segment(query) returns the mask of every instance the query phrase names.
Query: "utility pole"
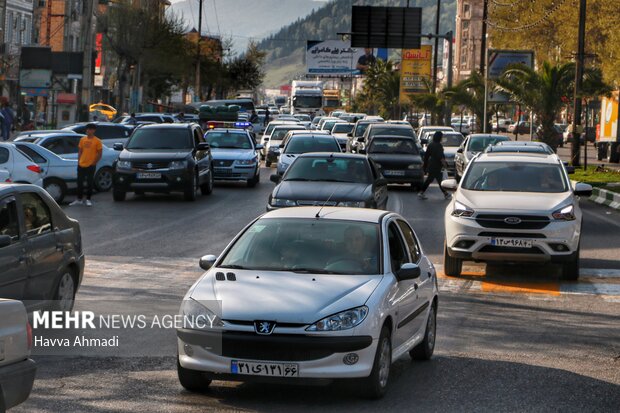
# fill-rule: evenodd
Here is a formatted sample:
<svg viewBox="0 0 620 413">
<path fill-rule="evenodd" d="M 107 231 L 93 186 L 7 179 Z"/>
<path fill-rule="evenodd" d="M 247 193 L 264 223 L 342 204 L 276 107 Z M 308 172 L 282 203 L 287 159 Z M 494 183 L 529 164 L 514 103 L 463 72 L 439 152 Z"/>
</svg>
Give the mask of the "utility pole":
<svg viewBox="0 0 620 413">
<path fill-rule="evenodd" d="M 483 10 L 482 29 L 481 41 L 480 62 L 480 72 L 483 76 L 485 74 L 486 58 L 486 50 L 487 46 L 486 44 L 487 30 L 488 8 L 488 0 L 484 0 Z"/>
<path fill-rule="evenodd" d="M 92 76 L 93 38 L 93 18 L 95 3 L 96 0 L 86 0 L 86 12 L 82 20 L 82 33 L 84 41 L 83 56 L 82 90 L 80 104 L 78 108 L 78 113 L 80 113 L 83 105 L 90 105 L 91 101 Z M 88 110 L 86 110 L 86 116 L 88 116 Z"/>
<path fill-rule="evenodd" d="M 434 49 L 433 64 L 432 93 L 436 93 L 437 81 L 438 54 L 439 37 L 435 37 Z M 441 0 L 437 0 L 436 19 L 435 30 L 435 34 L 439 35 L 440 23 Z"/>
<path fill-rule="evenodd" d="M 196 63 L 195 86 L 195 96 L 198 96 L 198 100 L 202 102 L 201 84 L 201 80 L 200 76 L 201 72 L 201 50 L 200 46 L 202 34 L 201 30 L 202 30 L 203 1 L 204 0 L 199 0 L 199 8 L 198 29 L 197 48 Z"/>
<path fill-rule="evenodd" d="M 586 0 L 580 0 L 579 17 L 578 42 L 578 49 L 576 57 L 575 83 L 574 90 L 574 113 L 572 127 L 573 125 L 573 140 L 571 148 L 571 162 L 573 166 L 580 166 L 580 144 L 581 126 L 582 104 L 582 100 L 580 96 L 582 86 L 585 54 L 585 36 L 586 14 Z M 587 140 L 584 144 L 587 144 Z"/>
</svg>

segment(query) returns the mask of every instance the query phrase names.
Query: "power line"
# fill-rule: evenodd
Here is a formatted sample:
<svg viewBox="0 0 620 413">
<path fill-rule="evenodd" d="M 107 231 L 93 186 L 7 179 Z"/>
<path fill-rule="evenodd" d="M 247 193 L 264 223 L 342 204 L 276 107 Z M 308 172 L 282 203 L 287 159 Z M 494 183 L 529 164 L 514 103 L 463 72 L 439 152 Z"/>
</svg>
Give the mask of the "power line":
<svg viewBox="0 0 620 413">
<path fill-rule="evenodd" d="M 216 4 L 217 0 L 213 0 L 213 4 L 215 15 L 216 22 L 218 31 L 218 35 L 222 36 L 221 35 L 221 33 L 219 20 L 217 8 Z"/>
<path fill-rule="evenodd" d="M 501 31 L 514 32 L 521 31 L 532 28 L 547 20 L 553 14 L 567 1 L 565 0 L 561 0 L 556 4 L 554 4 L 552 8 L 546 10 L 542 17 L 532 23 L 518 27 L 509 27 L 501 26 L 497 24 L 490 21 L 490 19 L 487 19 L 487 24 L 497 30 Z"/>
</svg>

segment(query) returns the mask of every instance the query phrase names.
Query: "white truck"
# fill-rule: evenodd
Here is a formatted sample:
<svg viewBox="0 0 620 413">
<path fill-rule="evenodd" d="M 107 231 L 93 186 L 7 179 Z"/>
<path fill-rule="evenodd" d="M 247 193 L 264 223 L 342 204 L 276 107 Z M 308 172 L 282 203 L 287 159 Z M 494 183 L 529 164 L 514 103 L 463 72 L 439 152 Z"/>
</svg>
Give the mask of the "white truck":
<svg viewBox="0 0 620 413">
<path fill-rule="evenodd" d="M 27 399 L 31 391 L 35 377 L 36 369 L 34 361 L 29 358 L 32 339 L 32 333 L 28 320 L 26 309 L 21 301 L 5 299 L 0 299 L 0 413 L 21 403 Z"/>
<path fill-rule="evenodd" d="M 323 101 L 323 82 L 319 81 L 302 81 L 296 80 L 292 82 L 290 104 L 290 114 L 297 114 L 322 115 L 324 114 L 322 109 Z"/>
</svg>

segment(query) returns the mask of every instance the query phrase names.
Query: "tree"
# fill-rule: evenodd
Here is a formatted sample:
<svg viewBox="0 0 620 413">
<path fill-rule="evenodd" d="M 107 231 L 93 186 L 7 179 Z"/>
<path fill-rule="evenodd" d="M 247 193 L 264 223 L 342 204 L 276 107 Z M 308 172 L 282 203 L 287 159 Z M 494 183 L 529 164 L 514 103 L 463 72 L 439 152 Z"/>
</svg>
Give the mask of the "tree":
<svg viewBox="0 0 620 413">
<path fill-rule="evenodd" d="M 400 73 L 394 70 L 392 61 L 384 61 L 379 59 L 367 70 L 362 89 L 356 98 L 354 104 L 354 110 L 361 111 L 368 113 L 377 113 L 386 118 L 398 118 L 398 108 L 400 81 Z"/>
<path fill-rule="evenodd" d="M 481 128 L 484 117 L 485 87 L 485 81 L 483 76 L 477 72 L 473 72 L 470 76 L 451 88 L 443 90 L 444 97 L 450 101 L 452 105 L 463 105 L 475 114 L 478 121 L 479 128 Z M 487 122 L 491 113 L 487 107 Z M 489 87 L 493 87 L 491 84 Z"/>
</svg>

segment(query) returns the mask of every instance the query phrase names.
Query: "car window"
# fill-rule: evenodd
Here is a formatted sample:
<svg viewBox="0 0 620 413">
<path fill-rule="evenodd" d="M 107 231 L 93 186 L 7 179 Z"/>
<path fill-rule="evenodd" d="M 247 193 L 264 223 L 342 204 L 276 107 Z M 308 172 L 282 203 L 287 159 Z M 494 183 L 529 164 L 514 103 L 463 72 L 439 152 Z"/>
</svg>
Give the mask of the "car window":
<svg viewBox="0 0 620 413">
<path fill-rule="evenodd" d="M 10 157 L 9 150 L 6 148 L 0 148 L 0 164 L 2 164 L 7 163 Z"/>
<path fill-rule="evenodd" d="M 336 158 L 300 157 L 289 167 L 283 179 L 285 181 L 321 181 L 340 182 L 363 183 L 370 183 L 370 173 L 367 161 L 366 159 L 345 158 Z"/>
<path fill-rule="evenodd" d="M 136 150 L 142 149 L 165 150 L 174 150 L 179 149 L 189 150 L 193 148 L 192 136 L 187 129 L 175 129 L 163 127 L 158 127 L 154 128 L 143 128 L 137 129 L 129 139 L 126 148 Z"/>
<path fill-rule="evenodd" d="M 416 155 L 420 153 L 413 139 L 391 138 L 374 138 L 368 148 L 368 153 L 381 154 L 411 154 Z"/>
<path fill-rule="evenodd" d="M 0 201 L 0 235 L 7 235 L 11 237 L 15 242 L 19 237 L 19 224 L 18 220 L 16 202 L 13 200 L 7 200 L 5 201 Z"/>
<path fill-rule="evenodd" d="M 444 147 L 459 147 L 461 144 L 463 140 L 463 136 L 458 134 L 450 134 L 444 133 L 442 137 L 442 141 L 441 142 Z"/>
<path fill-rule="evenodd" d="M 253 146 L 247 134 L 238 132 L 229 132 L 211 131 L 206 134 L 205 139 L 213 149 L 252 149 Z"/>
<path fill-rule="evenodd" d="M 77 135 L 79 136 L 66 136 L 64 137 L 65 145 L 65 153 L 68 154 L 77 154 L 79 151 L 79 143 L 82 137 L 82 136 Z"/>
<path fill-rule="evenodd" d="M 420 248 L 412 229 L 407 223 L 401 220 L 398 220 L 397 223 L 404 237 L 410 253 L 412 262 L 417 263 L 421 257 L 421 253 Z"/>
<path fill-rule="evenodd" d="M 66 151 L 63 138 L 59 137 L 55 138 L 53 138 L 43 141 L 45 142 L 40 145 L 54 153 L 59 155 L 67 153 L 66 152 Z"/>
<path fill-rule="evenodd" d="M 31 158 L 35 163 L 39 164 L 43 164 L 47 163 L 47 160 L 42 156 L 34 150 L 29 147 L 25 145 L 16 144 L 16 147 L 23 153 L 27 156 Z"/>
<path fill-rule="evenodd" d="M 503 136 L 497 135 L 499 136 L 486 136 L 474 137 L 470 138 L 468 151 L 473 152 L 480 152 L 490 145 L 493 145 L 501 141 L 506 141 L 510 139 Z"/>
<path fill-rule="evenodd" d="M 529 162 L 474 162 L 463 179 L 462 188 L 475 191 L 533 192 L 546 193 L 560 193 L 568 191 L 568 184 L 565 179 L 560 165 Z"/>
<path fill-rule="evenodd" d="M 52 225 L 51 214 L 48 206 L 40 197 L 40 196 L 34 193 L 23 193 L 21 196 L 24 216 L 24 220 L 28 237 L 29 236 L 36 236 L 45 233 L 51 232 Z"/>
<path fill-rule="evenodd" d="M 395 273 L 401 268 L 403 264 L 407 263 L 409 259 L 405 245 L 397 228 L 394 222 L 391 222 L 388 227 L 388 243 L 390 252 L 391 268 L 393 273 Z"/>
<path fill-rule="evenodd" d="M 414 133 L 413 129 L 407 128 L 400 128 L 380 126 L 371 127 L 368 133 L 370 137 L 378 135 L 404 136 L 409 137 L 414 137 Z"/>
<path fill-rule="evenodd" d="M 309 137 L 298 136 L 291 138 L 290 143 L 288 143 L 284 152 L 288 154 L 300 154 L 312 152 L 340 152 L 340 148 L 337 142 L 331 137 L 320 138 L 318 137 Z"/>
</svg>

